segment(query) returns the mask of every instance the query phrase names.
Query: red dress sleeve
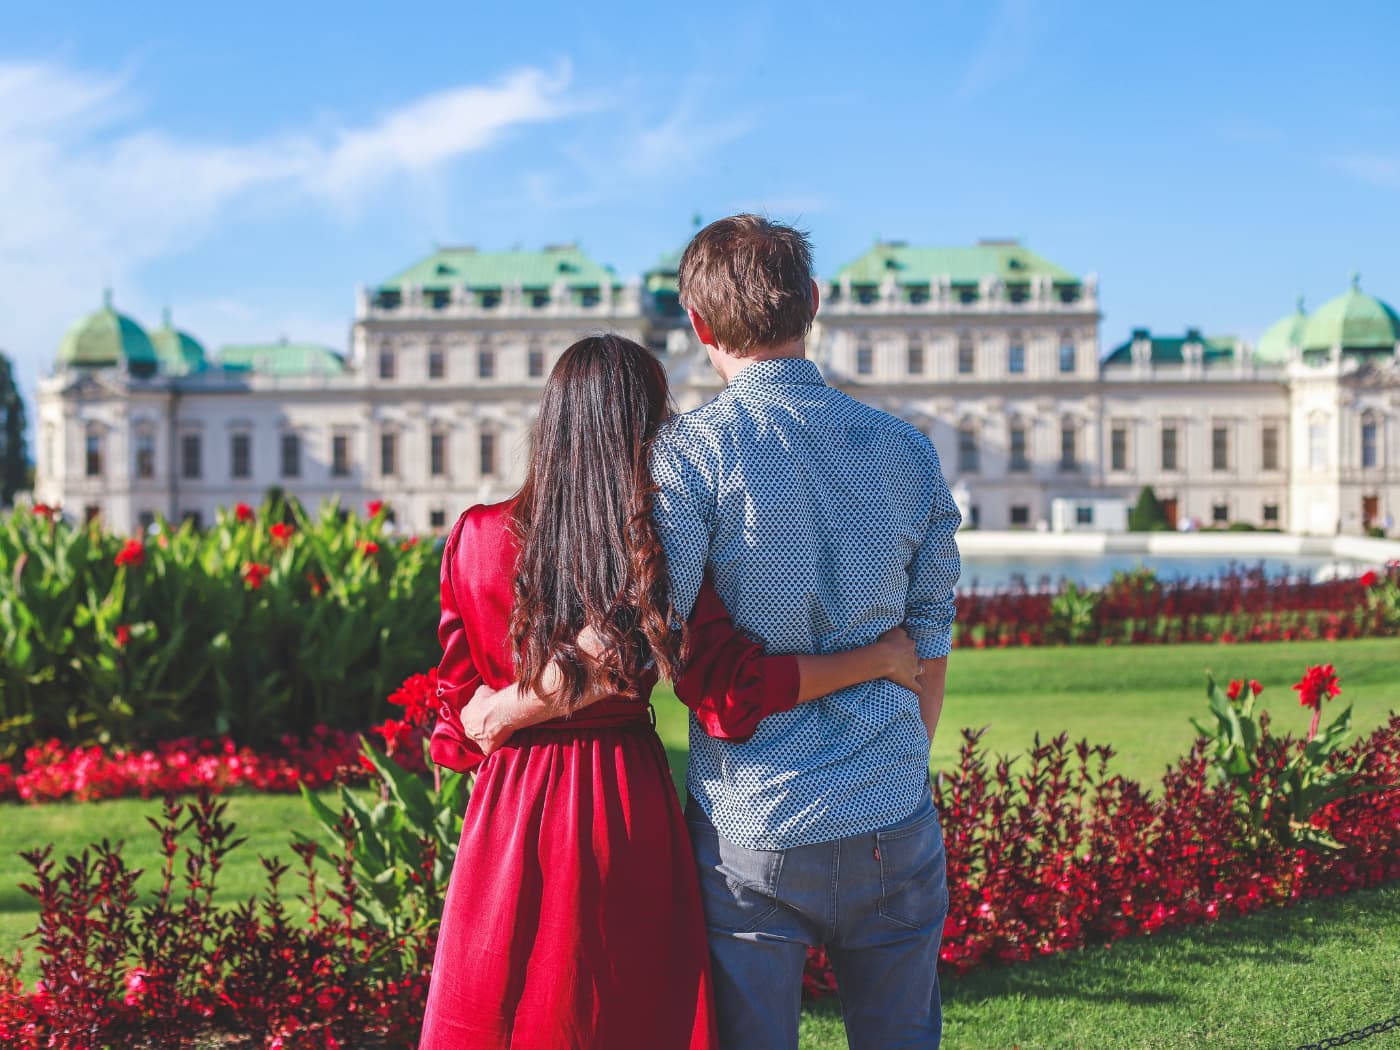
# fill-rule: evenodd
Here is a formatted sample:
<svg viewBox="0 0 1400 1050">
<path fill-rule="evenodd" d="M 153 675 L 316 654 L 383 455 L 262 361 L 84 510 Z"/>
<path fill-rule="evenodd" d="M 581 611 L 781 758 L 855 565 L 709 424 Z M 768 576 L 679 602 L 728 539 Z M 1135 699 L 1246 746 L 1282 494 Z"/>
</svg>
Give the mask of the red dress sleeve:
<svg viewBox="0 0 1400 1050">
<path fill-rule="evenodd" d="M 453 582 L 453 575 L 466 519 L 464 514 L 453 527 L 444 549 L 440 577 L 441 612 L 438 635 L 444 652 L 438 668 L 438 716 L 429 741 L 430 756 L 435 763 L 457 772 L 468 772 L 484 761 L 481 751 L 463 732 L 459 718 L 460 711 L 483 681 L 472 652 Z"/>
<path fill-rule="evenodd" d="M 790 710 L 797 705 L 799 682 L 797 659 L 792 655 L 766 655 L 764 649 L 738 631 L 708 577 L 700 590 L 688 624 L 685 666 L 674 685 L 678 698 L 693 711 L 703 731 L 716 738 L 737 742 L 747 741 L 756 730 L 759 722 L 766 716 Z"/>
</svg>

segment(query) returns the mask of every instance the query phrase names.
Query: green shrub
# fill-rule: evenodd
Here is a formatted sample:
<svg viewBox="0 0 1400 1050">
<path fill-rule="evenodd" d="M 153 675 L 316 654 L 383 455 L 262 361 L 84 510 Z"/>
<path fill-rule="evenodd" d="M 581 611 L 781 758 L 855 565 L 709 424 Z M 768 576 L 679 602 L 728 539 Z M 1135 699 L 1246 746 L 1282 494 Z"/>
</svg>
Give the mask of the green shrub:
<svg viewBox="0 0 1400 1050">
<path fill-rule="evenodd" d="M 367 520 L 339 515 L 327 504 L 314 522 L 294 503 L 224 511 L 207 531 L 160 521 L 149 536 L 131 540 L 105 533 L 96 523 L 73 527 L 40 508 L 20 510 L 0 519 L 0 759 L 35 740 L 136 744 L 170 736 L 230 734 L 241 743 L 265 746 L 287 733 L 306 733 L 319 724 L 358 730 L 378 719 L 386 697 L 405 677 L 436 661 L 437 558 L 431 544 L 384 537 L 382 506 Z"/>
<path fill-rule="evenodd" d="M 1129 531 L 1164 531 L 1170 527 L 1161 504 L 1151 486 L 1144 486 L 1133 508 L 1129 512 L 1128 525 Z"/>
</svg>

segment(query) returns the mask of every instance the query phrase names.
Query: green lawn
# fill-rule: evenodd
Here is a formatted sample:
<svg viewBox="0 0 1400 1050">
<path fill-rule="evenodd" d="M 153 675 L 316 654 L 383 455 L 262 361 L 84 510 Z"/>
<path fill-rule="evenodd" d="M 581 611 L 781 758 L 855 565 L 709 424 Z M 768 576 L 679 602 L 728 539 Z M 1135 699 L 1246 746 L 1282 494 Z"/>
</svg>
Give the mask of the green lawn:
<svg viewBox="0 0 1400 1050">
<path fill-rule="evenodd" d="M 1400 1010 L 1400 886 L 1244 919 L 968 976 L 945 986 L 948 1047 L 1054 1047 L 1289 1046 L 1388 1017 Z M 934 768 L 948 766 L 957 752 L 959 727 L 990 725 L 986 740 L 998 752 L 1018 752 L 1034 737 L 1062 731 L 1119 748 L 1119 770 L 1150 784 L 1192 741 L 1189 717 L 1205 715 L 1203 674 L 1260 679 L 1279 723 L 1302 733 L 1307 718 L 1290 687 L 1309 663 L 1334 662 L 1363 732 L 1400 707 L 1400 639 L 1246 645 L 960 651 L 952 657 L 944 719 L 934 751 Z M 158 865 L 157 836 L 144 819 L 159 813 L 158 801 L 123 800 L 88 804 L 4 805 L 0 810 L 0 952 L 9 955 L 36 923 L 30 899 L 16 888 L 28 872 L 16 852 L 53 841 L 60 856 L 103 836 L 126 839 L 129 863 L 152 870 Z M 286 846 L 292 829 L 312 833 L 312 824 L 299 797 L 233 794 L 228 814 L 250 841 L 230 856 L 221 880 L 223 901 L 242 900 L 263 888 L 258 853 L 292 856 Z M 679 781 L 683 778 L 686 748 L 685 711 L 671 696 L 657 696 L 658 725 Z M 820 1006 L 805 1017 L 803 1046 L 818 1050 L 845 1046 L 838 1016 Z M 32 951 L 26 951 L 26 976 L 37 974 Z"/>
<path fill-rule="evenodd" d="M 1385 721 L 1389 711 L 1400 710 L 1400 642 L 1399 638 L 1259 644 L 1036 648 L 1002 650 L 957 650 L 950 659 L 945 707 L 931 760 L 935 769 L 954 766 L 961 743 L 961 728 L 989 727 L 982 743 L 995 752 L 1015 754 L 1028 747 L 1038 731 L 1044 739 L 1060 732 L 1116 748 L 1118 771 L 1145 784 L 1157 782 L 1171 762 L 1189 748 L 1195 735 L 1189 719 L 1211 720 L 1205 702 L 1205 672 L 1210 669 L 1222 683 L 1232 678 L 1258 679 L 1264 687 L 1262 703 L 1271 710 L 1276 730 L 1305 734 L 1309 718 L 1291 687 L 1309 664 L 1334 663 L 1344 692 L 1330 707 L 1353 703 L 1353 726 L 1359 734 Z M 670 693 L 657 696 L 658 727 L 676 770 L 685 769 L 686 712 Z"/>
</svg>

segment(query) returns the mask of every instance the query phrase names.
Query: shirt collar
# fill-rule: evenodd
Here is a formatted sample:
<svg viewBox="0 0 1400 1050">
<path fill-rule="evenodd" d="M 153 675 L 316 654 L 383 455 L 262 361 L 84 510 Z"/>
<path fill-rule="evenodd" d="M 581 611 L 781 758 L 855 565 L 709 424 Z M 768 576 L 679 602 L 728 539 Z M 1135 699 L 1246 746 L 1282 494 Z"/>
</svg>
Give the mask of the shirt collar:
<svg viewBox="0 0 1400 1050">
<path fill-rule="evenodd" d="M 788 358 L 784 357 L 754 362 L 735 375 L 729 384 L 730 388 L 742 388 L 755 385 L 786 384 L 825 385 L 821 372 L 815 363 L 804 358 Z"/>
</svg>

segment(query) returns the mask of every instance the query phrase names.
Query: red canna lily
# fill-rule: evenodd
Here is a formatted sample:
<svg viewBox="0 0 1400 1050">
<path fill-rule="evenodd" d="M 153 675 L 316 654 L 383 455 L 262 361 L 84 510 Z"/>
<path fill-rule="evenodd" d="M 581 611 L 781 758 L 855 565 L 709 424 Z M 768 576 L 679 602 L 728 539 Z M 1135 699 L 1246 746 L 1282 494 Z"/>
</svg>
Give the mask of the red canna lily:
<svg viewBox="0 0 1400 1050">
<path fill-rule="evenodd" d="M 270 526 L 269 533 L 273 540 L 280 543 L 284 543 L 288 541 L 295 530 L 293 526 L 279 522 Z"/>
<path fill-rule="evenodd" d="M 253 519 L 255 513 L 252 507 L 246 503 L 240 502 L 235 505 L 234 511 L 237 522 L 247 522 Z"/>
<path fill-rule="evenodd" d="M 129 566 L 138 567 L 144 563 L 144 547 L 141 541 L 137 539 L 132 539 L 127 542 L 114 558 L 114 564 L 119 567 Z"/>
<path fill-rule="evenodd" d="M 378 517 L 385 507 L 385 502 L 381 500 L 376 499 L 366 502 L 366 510 L 369 517 L 372 518 Z"/>
<path fill-rule="evenodd" d="M 244 569 L 243 576 L 245 584 L 249 589 L 258 590 L 266 578 L 271 572 L 271 566 L 255 563 L 248 563 Z"/>
<path fill-rule="evenodd" d="M 124 624 L 120 624 L 115 628 L 114 635 L 114 644 L 119 648 L 125 648 L 129 642 L 131 637 L 131 632 L 129 626 Z"/>
</svg>

